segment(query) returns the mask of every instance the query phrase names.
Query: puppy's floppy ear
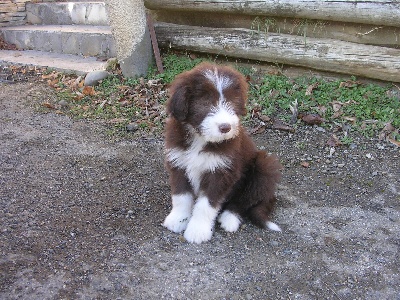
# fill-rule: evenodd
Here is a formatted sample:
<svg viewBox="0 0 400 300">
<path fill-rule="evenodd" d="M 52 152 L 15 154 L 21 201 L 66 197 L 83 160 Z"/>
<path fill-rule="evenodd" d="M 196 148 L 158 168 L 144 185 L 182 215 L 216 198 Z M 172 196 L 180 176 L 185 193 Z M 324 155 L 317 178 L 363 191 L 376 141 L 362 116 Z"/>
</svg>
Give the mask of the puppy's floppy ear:
<svg viewBox="0 0 400 300">
<path fill-rule="evenodd" d="M 174 82 L 170 88 L 170 97 L 167 103 L 167 112 L 180 121 L 184 121 L 188 113 L 189 106 L 188 99 L 188 87 L 186 83 L 185 85 L 185 80 L 179 80 L 179 79 Z"/>
</svg>

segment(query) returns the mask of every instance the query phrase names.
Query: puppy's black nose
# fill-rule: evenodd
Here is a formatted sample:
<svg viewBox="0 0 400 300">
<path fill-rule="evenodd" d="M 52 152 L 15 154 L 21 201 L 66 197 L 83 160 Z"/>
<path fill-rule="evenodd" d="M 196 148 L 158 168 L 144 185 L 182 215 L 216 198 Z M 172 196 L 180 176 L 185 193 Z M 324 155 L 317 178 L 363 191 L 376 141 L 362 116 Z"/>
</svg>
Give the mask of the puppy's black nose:
<svg viewBox="0 0 400 300">
<path fill-rule="evenodd" d="M 223 123 L 219 125 L 219 129 L 221 133 L 228 133 L 231 129 L 231 125 L 227 123 Z"/>
</svg>

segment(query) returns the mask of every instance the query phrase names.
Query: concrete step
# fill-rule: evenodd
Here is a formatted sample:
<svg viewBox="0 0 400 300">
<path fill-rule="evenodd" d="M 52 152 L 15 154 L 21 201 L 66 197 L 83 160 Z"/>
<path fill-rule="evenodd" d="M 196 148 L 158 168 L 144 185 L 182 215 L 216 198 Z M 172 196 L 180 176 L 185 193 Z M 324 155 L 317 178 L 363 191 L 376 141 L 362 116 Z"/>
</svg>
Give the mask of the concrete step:
<svg viewBox="0 0 400 300">
<path fill-rule="evenodd" d="M 48 67 L 60 71 L 79 75 L 83 75 L 92 71 L 101 70 L 105 70 L 106 66 L 106 62 L 96 60 L 96 58 L 92 57 L 87 58 L 75 55 L 52 53 L 31 50 L 23 51 L 4 50 L 0 50 L 0 64 L 7 65 L 29 65 L 41 67 Z"/>
<path fill-rule="evenodd" d="M 116 51 L 114 39 L 111 33 L 110 27 L 106 26 L 76 25 L 25 25 L 27 26 L 4 27 L 0 29 L 0 33 L 2 33 L 5 41 L 9 43 L 14 44 L 20 49 L 44 51 L 50 52 L 88 56 L 94 56 L 110 58 L 116 56 Z"/>
<path fill-rule="evenodd" d="M 54 24 L 63 25 L 70 25 L 74 24 L 85 25 L 93 25 L 104 26 L 108 25 L 108 18 L 104 2 L 46 2 L 42 3 L 26 3 L 27 17 L 27 24 L 45 24 L 50 25 Z"/>
</svg>

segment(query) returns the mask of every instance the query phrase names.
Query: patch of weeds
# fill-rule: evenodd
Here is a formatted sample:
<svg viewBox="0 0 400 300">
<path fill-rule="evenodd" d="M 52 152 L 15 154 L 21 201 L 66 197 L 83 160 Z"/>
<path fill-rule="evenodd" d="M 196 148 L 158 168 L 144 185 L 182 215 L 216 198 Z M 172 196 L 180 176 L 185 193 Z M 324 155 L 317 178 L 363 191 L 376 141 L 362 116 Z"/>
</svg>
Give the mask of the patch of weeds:
<svg viewBox="0 0 400 300">
<path fill-rule="evenodd" d="M 325 27 L 326 23 L 322 21 L 316 21 L 308 19 L 296 19 L 298 20 L 294 20 L 294 25 L 293 32 L 297 27 L 297 35 L 302 35 L 304 40 L 304 44 L 306 47 L 307 43 L 307 37 L 311 31 L 315 32 L 318 30 L 320 30 Z"/>
<path fill-rule="evenodd" d="M 377 135 L 387 123 L 391 123 L 395 129 L 391 134 L 391 138 L 399 139 L 400 115 L 400 107 L 399 98 L 390 93 L 392 86 L 381 86 L 373 84 L 364 84 L 353 78 L 349 80 L 337 80 L 331 81 L 316 77 L 301 77 L 294 79 L 281 75 L 271 75 L 255 76 L 255 69 L 237 65 L 236 68 L 246 76 L 249 81 L 249 113 L 244 120 L 245 125 L 251 124 L 251 120 L 261 116 L 264 123 L 271 119 L 279 119 L 287 122 L 292 118 L 290 107 L 297 98 L 299 114 L 319 114 L 326 122 L 319 126 L 332 127 L 350 123 L 352 130 L 357 130 L 367 135 Z M 213 61 L 209 58 L 200 58 L 194 55 L 179 55 L 175 53 L 168 53 L 163 56 L 164 74 L 157 74 L 155 67 L 151 68 L 147 78 L 125 78 L 118 72 L 101 81 L 99 85 L 93 88 L 83 86 L 83 80 L 79 77 L 68 76 L 55 72 L 44 75 L 56 90 L 59 102 L 63 100 L 68 103 L 68 109 L 61 110 L 78 118 L 85 118 L 102 119 L 113 128 L 120 131 L 130 123 L 135 123 L 139 130 L 150 131 L 159 131 L 166 116 L 164 110 L 164 104 L 167 99 L 167 86 L 177 75 L 192 68 L 203 61 Z M 352 139 L 348 135 L 341 139 L 341 144 L 352 144 Z M 257 112 L 257 117 L 252 113 Z"/>
<path fill-rule="evenodd" d="M 276 24 L 277 24 L 276 20 L 273 18 L 263 17 L 259 17 L 257 16 L 252 22 L 250 28 L 254 32 L 258 34 L 262 31 L 266 34 L 268 34 L 270 30 L 276 30 L 277 26 Z"/>
<path fill-rule="evenodd" d="M 348 146 L 352 144 L 354 140 L 353 139 L 353 138 L 348 135 L 343 136 L 340 140 L 340 141 L 342 144 L 343 145 Z"/>
<path fill-rule="evenodd" d="M 297 142 L 295 145 L 298 149 L 303 150 L 307 147 L 306 146 L 305 142 Z"/>
<path fill-rule="evenodd" d="M 400 126 L 400 107 L 399 98 L 390 95 L 391 85 L 381 86 L 374 84 L 363 84 L 354 78 L 344 81 L 340 80 L 330 81 L 314 77 L 310 78 L 306 77 L 291 79 L 282 75 L 267 75 L 262 79 L 260 83 L 252 84 L 250 90 L 250 105 L 261 105 L 262 113 L 268 116 L 278 117 L 283 120 L 290 119 L 290 113 L 289 106 L 297 98 L 299 113 L 309 113 L 318 114 L 330 122 L 334 121 L 340 123 L 350 122 L 353 127 L 367 135 L 375 135 L 382 130 L 385 124 L 389 123 L 398 129 Z M 398 136 L 398 132 L 393 134 Z"/>
<path fill-rule="evenodd" d="M 162 79 L 164 83 L 168 84 L 168 83 L 172 82 L 175 76 L 183 72 L 191 69 L 200 63 L 207 60 L 204 58 L 199 58 L 195 57 L 193 59 L 186 55 L 167 54 L 163 58 L 164 73 L 160 74 L 156 74 L 156 68 L 152 67 L 149 72 L 148 78 Z"/>
</svg>

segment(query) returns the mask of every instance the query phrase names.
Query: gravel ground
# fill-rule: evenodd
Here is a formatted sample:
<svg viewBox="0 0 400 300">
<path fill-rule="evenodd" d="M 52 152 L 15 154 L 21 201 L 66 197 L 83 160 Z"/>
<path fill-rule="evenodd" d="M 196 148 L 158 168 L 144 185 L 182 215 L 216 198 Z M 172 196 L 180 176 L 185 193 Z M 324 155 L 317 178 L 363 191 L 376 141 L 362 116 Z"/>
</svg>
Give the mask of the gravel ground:
<svg viewBox="0 0 400 300">
<path fill-rule="evenodd" d="M 285 167 L 283 180 L 278 192 L 278 206 L 273 219 L 284 231 L 280 233 L 262 230 L 245 223 L 237 233 L 229 234 L 217 227 L 212 241 L 198 245 L 189 244 L 179 235 L 170 232 L 160 225 L 170 209 L 169 188 L 163 164 L 163 141 L 152 137 L 111 139 L 100 122 L 77 121 L 61 114 L 39 112 L 32 107 L 54 96 L 53 91 L 44 85 L 26 82 L 13 84 L 0 84 L 0 230 L 0 299 L 400 299 L 400 261 L 399 256 L 400 234 L 400 151 L 393 145 L 382 141 L 354 136 L 351 147 L 337 147 L 333 153 L 326 143 L 332 133 L 317 127 L 300 127 L 295 134 L 270 130 L 255 136 L 258 146 L 280 156 Z"/>
</svg>

